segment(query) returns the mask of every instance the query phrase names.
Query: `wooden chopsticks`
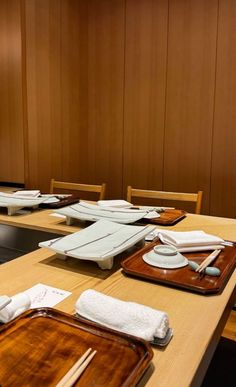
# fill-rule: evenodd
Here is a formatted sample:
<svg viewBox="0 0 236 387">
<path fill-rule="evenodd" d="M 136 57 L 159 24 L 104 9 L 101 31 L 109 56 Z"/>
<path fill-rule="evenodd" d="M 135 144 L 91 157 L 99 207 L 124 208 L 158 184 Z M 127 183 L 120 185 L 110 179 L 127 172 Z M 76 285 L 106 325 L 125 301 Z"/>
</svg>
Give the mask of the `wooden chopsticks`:
<svg viewBox="0 0 236 387">
<path fill-rule="evenodd" d="M 199 273 L 200 273 L 214 261 L 217 256 L 218 256 L 221 251 L 222 250 L 218 249 L 216 250 L 215 250 L 208 256 L 206 258 L 197 268 L 195 271 Z"/>
<path fill-rule="evenodd" d="M 74 385 L 74 384 L 82 373 L 87 367 L 95 355 L 97 351 L 95 349 L 91 354 L 92 349 L 90 347 L 78 360 L 70 369 L 64 376 L 56 385 L 56 387 L 70 387 Z"/>
</svg>

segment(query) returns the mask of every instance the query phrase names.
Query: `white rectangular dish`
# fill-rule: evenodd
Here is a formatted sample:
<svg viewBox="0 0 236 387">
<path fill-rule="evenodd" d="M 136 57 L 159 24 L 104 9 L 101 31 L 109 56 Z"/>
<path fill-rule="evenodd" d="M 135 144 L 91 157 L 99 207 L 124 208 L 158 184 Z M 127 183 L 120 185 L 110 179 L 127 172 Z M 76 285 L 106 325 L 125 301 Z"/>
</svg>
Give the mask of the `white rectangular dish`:
<svg viewBox="0 0 236 387">
<path fill-rule="evenodd" d="M 66 221 L 68 225 L 71 225 L 75 219 L 90 221 L 97 221 L 103 219 L 124 224 L 133 223 L 149 215 L 149 211 L 145 210 L 121 209 L 110 207 L 103 207 L 96 205 L 80 201 L 80 203 L 69 206 L 55 210 L 55 212 L 60 214 L 66 216 Z M 157 213 L 155 216 L 156 217 L 160 216 Z"/>
<path fill-rule="evenodd" d="M 0 193 L 0 207 L 6 207 L 8 211 L 8 215 L 13 215 L 19 210 L 26 207 L 38 207 L 38 205 L 45 201 L 45 198 L 41 198 L 37 197 L 38 198 L 33 198 L 26 196 L 25 197 L 21 195 L 17 196 L 16 194 L 8 194 L 1 192 Z"/>
<path fill-rule="evenodd" d="M 146 235 L 155 229 L 155 226 L 142 226 L 124 225 L 104 220 L 100 220 L 90 226 L 78 232 L 62 237 L 39 243 L 39 246 L 52 250 L 60 254 L 84 260 L 91 260 L 97 262 L 100 268 L 105 269 L 111 269 L 113 265 L 113 257 L 141 241 L 143 241 Z"/>
</svg>

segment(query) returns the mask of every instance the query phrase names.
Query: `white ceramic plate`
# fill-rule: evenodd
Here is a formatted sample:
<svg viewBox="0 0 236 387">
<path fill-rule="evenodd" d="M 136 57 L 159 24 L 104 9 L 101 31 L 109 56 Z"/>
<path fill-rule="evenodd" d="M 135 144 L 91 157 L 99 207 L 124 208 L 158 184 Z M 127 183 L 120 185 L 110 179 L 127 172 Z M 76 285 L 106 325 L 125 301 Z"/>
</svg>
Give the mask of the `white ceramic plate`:
<svg viewBox="0 0 236 387">
<path fill-rule="evenodd" d="M 147 214 L 147 211 L 134 210 L 130 209 L 121 209 L 109 207 L 100 207 L 100 206 L 80 201 L 80 203 L 54 210 L 55 212 L 60 214 L 66 216 L 69 220 L 68 224 L 70 224 L 70 219 L 75 219 L 91 221 L 97 221 L 101 219 L 124 224 L 133 223 L 142 218 Z"/>
<path fill-rule="evenodd" d="M 99 221 L 80 231 L 63 237 L 39 243 L 39 247 L 44 247 L 63 255 L 69 256 L 80 259 L 91 260 L 97 262 L 101 268 L 111 268 L 114 261 L 107 261 L 111 258 L 129 248 L 145 238 L 146 235 L 156 227 L 154 226 L 140 226 L 124 225 L 104 220 L 99 220 Z"/>
</svg>

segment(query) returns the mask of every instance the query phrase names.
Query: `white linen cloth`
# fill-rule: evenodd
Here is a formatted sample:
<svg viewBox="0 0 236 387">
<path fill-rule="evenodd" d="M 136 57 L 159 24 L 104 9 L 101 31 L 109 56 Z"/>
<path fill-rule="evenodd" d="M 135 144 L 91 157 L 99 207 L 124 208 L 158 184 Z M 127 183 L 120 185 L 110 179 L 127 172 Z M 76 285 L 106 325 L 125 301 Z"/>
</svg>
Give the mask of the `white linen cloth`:
<svg viewBox="0 0 236 387">
<path fill-rule="evenodd" d="M 30 297 L 26 294 L 22 292 L 15 295 L 11 297 L 11 302 L 3 308 L 0 311 L 0 322 L 6 323 L 12 320 L 17 317 L 25 311 L 29 309 L 31 304 L 31 302 Z"/>
<path fill-rule="evenodd" d="M 40 194 L 40 190 L 19 190 L 21 191 L 17 191 L 13 193 L 14 195 L 19 196 L 24 196 L 31 197 L 35 198 L 33 197 L 38 197 Z"/>
<path fill-rule="evenodd" d="M 200 230 L 196 231 L 191 231 L 181 232 L 173 231 L 158 229 L 157 234 L 160 239 L 164 244 L 168 244 L 176 247 L 178 251 L 182 251 L 188 248 L 188 251 L 192 250 L 199 251 L 199 249 L 206 249 L 206 247 L 210 249 L 222 249 L 225 247 L 221 244 L 225 241 L 221 238 L 210 234 L 204 233 L 206 232 Z"/>
<path fill-rule="evenodd" d="M 163 339 L 166 335 L 169 328 L 169 320 L 168 316 L 165 312 L 153 309 L 144 305 L 132 302 L 126 302 L 103 294 L 92 289 L 88 289 L 81 294 L 75 305 L 76 312 L 80 315 L 86 318 L 109 328 L 125 333 L 136 336 L 148 341 L 152 341 L 156 338 Z"/>
<path fill-rule="evenodd" d="M 124 200 L 100 200 L 96 203 L 100 206 L 103 207 L 111 207 L 124 208 L 128 208 L 132 207 L 132 204 Z"/>
</svg>

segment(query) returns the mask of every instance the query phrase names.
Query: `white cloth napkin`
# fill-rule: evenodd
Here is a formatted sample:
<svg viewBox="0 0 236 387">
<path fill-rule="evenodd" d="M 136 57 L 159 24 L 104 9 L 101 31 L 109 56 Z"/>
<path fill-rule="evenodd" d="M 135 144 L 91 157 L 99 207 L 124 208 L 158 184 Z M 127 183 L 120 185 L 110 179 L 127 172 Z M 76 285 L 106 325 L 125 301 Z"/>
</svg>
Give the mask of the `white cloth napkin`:
<svg viewBox="0 0 236 387">
<path fill-rule="evenodd" d="M 75 305 L 76 312 L 80 315 L 88 319 L 115 330 L 142 338 L 148 341 L 152 341 L 156 338 L 163 339 L 166 335 L 169 328 L 169 320 L 168 316 L 165 312 L 153 309 L 144 305 L 132 302 L 125 302 L 103 294 L 92 289 L 88 289 L 81 294 Z"/>
<path fill-rule="evenodd" d="M 12 320 L 17 317 L 25 311 L 29 309 L 31 304 L 31 302 L 30 298 L 27 294 L 23 293 L 19 293 L 11 297 L 11 302 L 2 309 L 0 311 L 0 322 L 6 323 Z"/>
<path fill-rule="evenodd" d="M 201 246 L 206 247 L 214 246 L 219 245 L 219 248 L 223 248 L 223 246 L 220 246 L 224 241 L 222 238 L 209 234 L 208 234 L 201 230 L 197 231 L 191 231 L 181 232 L 173 231 L 158 229 L 158 236 L 164 244 L 168 244 L 174 246 L 178 249 L 188 247 L 197 247 Z"/>
<path fill-rule="evenodd" d="M 132 204 L 124 200 L 100 200 L 96 203 L 100 206 L 103 207 L 111 207 L 124 208 L 128 208 L 132 207 Z"/>
<path fill-rule="evenodd" d="M 40 190 L 22 190 L 14 192 L 14 195 L 19 196 L 26 196 L 31 197 L 35 198 L 33 197 L 38 197 L 40 194 Z"/>
</svg>

